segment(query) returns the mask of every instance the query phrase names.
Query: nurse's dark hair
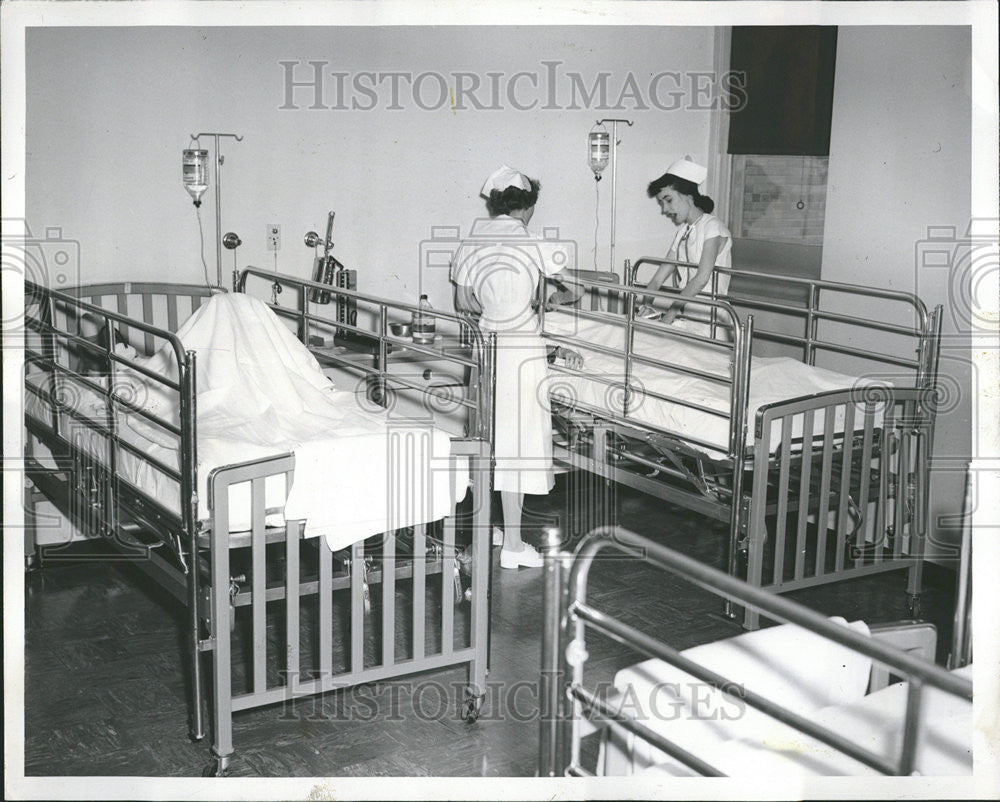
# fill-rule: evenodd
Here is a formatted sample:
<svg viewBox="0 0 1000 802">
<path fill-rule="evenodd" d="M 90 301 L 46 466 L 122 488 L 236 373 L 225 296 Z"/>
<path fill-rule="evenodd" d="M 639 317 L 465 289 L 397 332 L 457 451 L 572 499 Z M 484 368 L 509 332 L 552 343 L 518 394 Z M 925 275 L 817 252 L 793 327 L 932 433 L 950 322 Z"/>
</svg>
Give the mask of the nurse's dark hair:
<svg viewBox="0 0 1000 802">
<path fill-rule="evenodd" d="M 486 206 L 491 216 L 507 214 L 513 211 L 530 208 L 536 204 L 540 188 L 540 182 L 529 178 L 530 190 L 525 190 L 518 187 L 510 186 L 502 190 L 492 190 Z"/>
<path fill-rule="evenodd" d="M 650 198 L 654 198 L 664 189 L 669 187 L 680 193 L 691 197 L 695 206 L 704 212 L 711 213 L 714 209 L 714 201 L 708 196 L 700 194 L 695 183 L 668 172 L 648 184 L 647 193 Z"/>
</svg>

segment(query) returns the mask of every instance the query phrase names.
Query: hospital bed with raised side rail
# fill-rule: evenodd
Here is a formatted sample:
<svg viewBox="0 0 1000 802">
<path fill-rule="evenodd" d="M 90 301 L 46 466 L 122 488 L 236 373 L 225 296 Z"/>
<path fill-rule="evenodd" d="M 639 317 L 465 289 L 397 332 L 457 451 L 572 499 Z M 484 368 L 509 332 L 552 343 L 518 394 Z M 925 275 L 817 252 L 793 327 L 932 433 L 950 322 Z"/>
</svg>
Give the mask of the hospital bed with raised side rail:
<svg viewBox="0 0 1000 802">
<path fill-rule="evenodd" d="M 918 609 L 927 514 L 928 474 L 935 416 L 940 307 L 930 312 L 914 294 L 839 283 L 716 268 L 713 283 L 724 273 L 732 277 L 729 295 L 714 292 L 690 299 L 675 326 L 634 315 L 647 295 L 661 305 L 679 297 L 676 289 L 649 291 L 635 280 L 642 268 L 656 267 L 667 260 L 644 258 L 626 269 L 626 284 L 613 273 L 577 271 L 585 293 L 575 307 L 543 311 L 543 331 L 549 342 L 576 350 L 586 359 L 582 371 L 555 362 L 549 391 L 556 423 L 556 456 L 569 466 L 588 472 L 609 487 L 618 482 L 725 523 L 729 531 L 727 570 L 756 586 L 782 592 L 889 570 L 907 569 L 910 610 Z M 744 291 L 750 279 L 765 288 L 788 285 L 787 291 L 765 294 Z M 863 319 L 856 309 L 875 305 L 879 318 Z M 569 534 L 578 536 L 596 522 L 580 520 Z M 748 610 L 743 626 L 756 628 L 756 614 Z M 612 523 L 597 503 L 597 523 Z"/>
<path fill-rule="evenodd" d="M 815 776 L 972 776 L 973 768 L 972 664 L 956 660 L 949 671 L 934 663 L 936 629 L 920 620 L 873 626 L 824 616 L 786 598 L 754 586 L 625 529 L 607 526 L 586 535 L 572 554 L 561 552 L 559 532 L 549 532 L 545 557 L 545 638 L 543 642 L 539 776 L 645 775 L 661 781 L 663 777 L 722 776 L 801 783 Z M 776 625 L 680 651 L 671 645 L 669 636 L 650 634 L 651 622 L 642 624 L 608 611 L 588 589 L 588 577 L 595 558 L 640 559 L 662 570 L 664 589 L 686 584 L 752 608 Z M 619 671 L 610 686 L 598 687 L 586 675 L 589 648 L 605 636 L 649 659 Z M 599 750 L 583 748 L 588 736 L 600 739 Z"/>
<path fill-rule="evenodd" d="M 434 425 L 441 398 L 424 404 L 424 420 L 396 419 L 378 402 L 359 412 L 355 393 L 328 388 L 317 366 L 303 397 L 317 393 L 330 398 L 326 429 L 304 408 L 289 425 L 317 428 L 316 437 L 285 450 L 227 440 L 217 429 L 227 407 L 212 402 L 221 391 L 208 368 L 221 357 L 209 347 L 189 348 L 183 340 L 226 304 L 251 308 L 260 320 L 271 320 L 267 305 L 252 295 L 244 273 L 237 294 L 220 294 L 203 286 L 128 283 L 81 287 L 61 293 L 27 282 L 25 309 L 26 510 L 51 499 L 81 534 L 97 540 L 101 557 L 130 560 L 186 606 L 186 662 L 190 683 L 190 737 L 206 736 L 205 708 L 211 712 L 213 763 L 206 772 L 224 773 L 233 755 L 233 716 L 243 710 L 427 670 L 466 665 L 470 673 L 455 713 L 473 722 L 481 712 L 488 655 L 489 516 L 492 347 L 474 324 L 443 312 L 431 313 L 462 328 L 464 349 L 421 346 L 429 355 L 475 377 L 466 394 L 444 400 L 467 413 L 467 431 L 454 437 Z M 384 356 L 380 365 L 363 367 L 377 388 L 389 385 L 387 353 L 408 345 L 385 328 L 390 316 L 410 314 L 410 305 L 288 277 L 283 280 L 301 302 L 296 333 L 307 344 L 316 331 L 334 332 Z M 359 324 L 334 317 L 338 305 L 313 302 L 320 292 L 375 310 Z M 288 359 L 313 370 L 311 356 L 289 331 L 290 342 L 272 325 Z M 234 348 L 241 356 L 220 364 L 238 375 L 248 350 L 232 340 L 220 340 L 219 352 Z M 436 390 L 404 379 L 395 388 L 427 398 Z M 59 558 L 63 546 L 54 543 L 40 550 L 42 561 Z M 260 288 L 266 297 L 276 278 L 272 273 Z M 278 386 L 275 399 L 290 389 Z"/>
</svg>

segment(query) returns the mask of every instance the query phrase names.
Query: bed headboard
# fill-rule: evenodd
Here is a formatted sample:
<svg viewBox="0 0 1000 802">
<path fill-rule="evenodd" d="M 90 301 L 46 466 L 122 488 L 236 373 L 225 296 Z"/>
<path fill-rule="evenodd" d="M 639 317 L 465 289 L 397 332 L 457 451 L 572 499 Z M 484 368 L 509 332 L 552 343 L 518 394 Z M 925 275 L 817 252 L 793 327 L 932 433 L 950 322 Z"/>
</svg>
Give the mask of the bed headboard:
<svg viewBox="0 0 1000 802">
<path fill-rule="evenodd" d="M 214 292 L 219 292 L 203 285 L 175 284 L 152 282 L 123 282 L 94 284 L 65 289 L 64 293 L 99 307 L 139 320 L 148 325 L 173 332 Z M 118 340 L 127 343 L 146 355 L 151 354 L 158 344 L 150 333 L 129 330 L 123 323 L 118 329 Z M 107 333 L 102 331 L 103 322 L 89 320 L 85 314 L 75 321 L 76 332 L 86 337 L 99 339 Z"/>
<path fill-rule="evenodd" d="M 759 356 L 788 356 L 810 364 L 853 375 L 889 381 L 900 386 L 932 387 L 936 379 L 941 307 L 931 310 L 913 293 L 877 287 L 827 281 L 806 275 L 798 276 L 774 265 L 761 272 L 738 264 L 731 268 L 715 268 L 712 287 L 724 275 L 730 276 L 729 294 L 717 296 L 718 300 L 728 302 L 742 321 L 753 315 L 753 352 Z M 650 269 L 667 263 L 695 269 L 694 265 L 656 257 L 643 256 L 626 271 L 629 284 L 637 290 L 645 290 L 636 277 L 651 275 Z M 879 304 L 880 314 L 875 320 L 859 316 L 857 309 L 860 301 Z M 680 292 L 661 288 L 660 295 Z"/>
<path fill-rule="evenodd" d="M 822 247 L 797 243 L 768 241 L 733 237 L 732 259 L 736 269 L 730 283 L 730 295 L 737 297 L 778 298 L 804 306 L 808 299 L 808 292 L 803 288 L 767 279 L 762 276 L 789 277 L 816 280 L 821 278 Z M 749 273 L 764 274 L 756 277 Z"/>
</svg>

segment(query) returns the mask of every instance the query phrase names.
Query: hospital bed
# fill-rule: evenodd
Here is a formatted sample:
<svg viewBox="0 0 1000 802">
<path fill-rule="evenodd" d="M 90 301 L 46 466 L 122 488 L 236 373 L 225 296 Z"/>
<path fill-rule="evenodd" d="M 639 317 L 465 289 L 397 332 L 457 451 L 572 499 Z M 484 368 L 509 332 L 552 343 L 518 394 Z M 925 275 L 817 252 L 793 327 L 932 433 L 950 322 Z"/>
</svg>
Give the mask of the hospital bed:
<svg viewBox="0 0 1000 802">
<path fill-rule="evenodd" d="M 101 557 L 130 561 L 185 605 L 191 738 L 205 737 L 204 705 L 211 710 L 213 763 L 205 773 L 225 773 L 233 754 L 233 715 L 240 711 L 426 670 L 466 665 L 470 675 L 459 713 L 470 722 L 481 714 L 488 657 L 489 520 L 492 346 L 473 323 L 442 312 L 435 316 L 460 328 L 467 347 L 455 350 L 424 344 L 425 353 L 474 377 L 467 394 L 449 401 L 467 413 L 467 431 L 453 437 L 435 425 L 436 389 L 390 376 L 388 354 L 415 346 L 388 333 L 387 321 L 412 313 L 412 306 L 343 289 L 250 269 L 241 275 L 238 293 L 224 293 L 192 285 L 122 283 L 56 291 L 28 282 L 25 287 L 26 506 L 29 520 L 43 499 L 52 500 L 80 532 L 97 539 Z M 321 341 L 324 332 L 349 344 L 337 358 L 375 351 L 383 360 L 358 368 L 382 394 L 366 394 L 371 408 L 359 411 L 352 387 L 336 391 L 302 343 Z M 385 389 L 429 398 L 422 421 L 386 408 Z M 277 448 L 267 437 L 270 423 L 297 433 L 295 447 Z M 342 295 L 371 315 L 344 319 L 345 304 L 313 302 Z M 211 663 L 207 703 L 203 694 L 203 660 Z M 242 433 L 248 421 L 264 422 L 245 440 Z M 272 295 L 270 304 L 253 295 L 253 288 Z M 276 282 L 290 289 L 279 304 Z M 270 394 L 254 409 L 261 386 Z"/>
<path fill-rule="evenodd" d="M 761 589 L 626 530 L 608 526 L 586 535 L 572 555 L 560 551 L 560 532 L 549 531 L 545 551 L 545 637 L 543 641 L 540 776 L 646 775 L 655 776 L 732 776 L 787 779 L 822 776 L 909 775 L 972 775 L 972 665 L 959 662 L 951 672 L 934 664 L 936 632 L 932 625 L 915 621 L 879 626 L 825 617 L 779 595 Z M 641 559 L 664 571 L 664 585 L 686 583 L 753 608 L 779 624 L 681 651 L 623 617 L 609 614 L 588 591 L 588 576 L 595 558 Z M 596 687 L 585 676 L 590 640 L 605 635 L 650 659 L 618 672 L 611 687 Z M 593 750 L 583 748 L 588 736 L 601 740 L 596 759 Z"/>
<path fill-rule="evenodd" d="M 626 284 L 613 273 L 576 271 L 585 295 L 574 309 L 543 309 L 543 331 L 549 342 L 579 351 L 586 363 L 580 371 L 555 363 L 550 391 L 556 426 L 556 456 L 571 467 L 587 471 L 607 484 L 621 483 L 727 524 L 729 530 L 728 571 L 760 587 L 783 592 L 883 571 L 908 569 L 908 601 L 914 614 L 918 610 L 926 516 L 928 476 L 935 413 L 940 307 L 932 312 L 913 294 L 846 284 L 716 268 L 713 283 L 724 273 L 733 277 L 729 295 L 702 295 L 688 301 L 678 326 L 634 317 L 645 295 L 662 304 L 678 296 L 678 289 L 649 292 L 636 280 L 641 268 L 653 268 L 667 260 L 644 258 L 626 269 Z M 767 297 L 735 294 L 751 280 L 764 287 L 790 286 Z M 598 509 L 598 520 L 579 524 L 573 536 L 610 519 Z M 878 319 L 860 318 L 857 307 L 877 304 Z M 750 630 L 757 626 L 756 613 L 747 610 L 743 623 Z"/>
</svg>

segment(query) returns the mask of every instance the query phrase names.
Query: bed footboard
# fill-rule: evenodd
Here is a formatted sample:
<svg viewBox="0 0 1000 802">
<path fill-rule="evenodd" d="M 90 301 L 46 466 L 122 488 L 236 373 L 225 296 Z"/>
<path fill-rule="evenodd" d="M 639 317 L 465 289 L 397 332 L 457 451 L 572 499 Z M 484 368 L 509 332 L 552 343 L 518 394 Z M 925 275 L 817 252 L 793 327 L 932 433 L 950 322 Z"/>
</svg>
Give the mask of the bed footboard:
<svg viewBox="0 0 1000 802">
<path fill-rule="evenodd" d="M 485 697 L 488 654 L 489 524 L 489 449 L 481 440 L 457 439 L 452 443 L 452 459 L 469 459 L 473 498 L 439 523 L 418 525 L 356 543 L 344 554 L 332 551 L 324 537 L 303 538 L 303 522 L 287 521 L 282 527 L 268 526 L 268 517 L 282 510 L 264 507 L 267 478 L 283 475 L 290 486 L 294 471 L 293 455 L 217 468 L 210 477 L 212 520 L 208 540 L 208 594 L 203 619 L 208 634 L 198 642 L 198 652 L 211 652 L 213 684 L 211 698 L 214 762 L 204 774 L 221 777 L 227 770 L 234 752 L 232 718 L 240 711 L 419 672 L 467 664 L 468 682 L 457 712 L 468 723 L 477 720 Z M 251 531 L 233 536 L 229 531 L 229 489 L 249 482 L 253 514 Z M 472 542 L 463 546 L 456 537 L 461 528 Z"/>
<path fill-rule="evenodd" d="M 879 386 L 824 394 L 761 407 L 756 422 L 751 495 L 746 499 L 744 520 L 747 582 L 779 593 L 846 578 L 899 569 L 907 569 L 911 614 L 916 614 L 921 585 L 928 489 L 928 464 L 934 419 L 926 391 Z M 749 629 L 757 628 L 757 614 L 748 610 L 743 623 Z"/>
</svg>

